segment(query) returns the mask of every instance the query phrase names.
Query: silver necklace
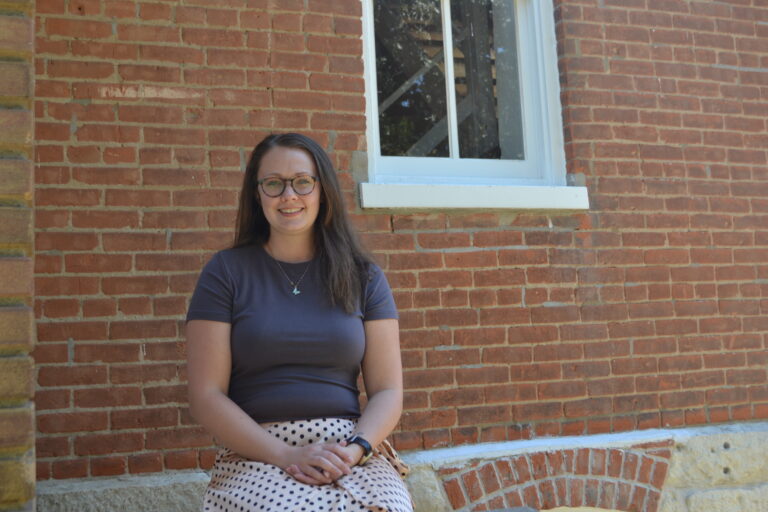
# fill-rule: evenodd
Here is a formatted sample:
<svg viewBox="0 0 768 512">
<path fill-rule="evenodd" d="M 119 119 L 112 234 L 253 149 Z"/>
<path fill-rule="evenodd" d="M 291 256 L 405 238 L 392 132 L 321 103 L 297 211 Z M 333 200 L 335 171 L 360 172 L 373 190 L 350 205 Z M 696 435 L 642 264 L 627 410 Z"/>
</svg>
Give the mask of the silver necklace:
<svg viewBox="0 0 768 512">
<path fill-rule="evenodd" d="M 274 259 L 278 266 L 278 267 L 286 279 L 290 282 L 293 287 L 292 294 L 294 295 L 298 295 L 302 292 L 298 288 L 298 286 L 304 277 L 307 273 L 308 269 L 311 264 L 311 260 L 307 265 L 298 280 L 294 282 L 288 275 L 278 260 Z"/>
</svg>

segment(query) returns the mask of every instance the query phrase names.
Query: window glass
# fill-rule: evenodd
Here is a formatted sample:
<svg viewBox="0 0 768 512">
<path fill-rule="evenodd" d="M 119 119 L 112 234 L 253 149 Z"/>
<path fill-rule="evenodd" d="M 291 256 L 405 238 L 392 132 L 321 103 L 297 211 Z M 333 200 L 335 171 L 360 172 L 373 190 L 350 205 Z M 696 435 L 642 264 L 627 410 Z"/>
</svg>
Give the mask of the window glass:
<svg viewBox="0 0 768 512">
<path fill-rule="evenodd" d="M 510 0 L 453 0 L 445 3 L 449 12 L 442 11 L 440 0 L 373 0 L 380 154 L 386 156 L 435 157 L 517 160 L 524 160 L 523 128 L 514 1 Z"/>
<path fill-rule="evenodd" d="M 521 119 L 514 4 L 507 0 L 451 0 L 451 18 L 453 37 L 454 74 L 460 158 L 503 159 L 523 159 L 524 155 Z"/>
<path fill-rule="evenodd" d="M 441 12 L 439 0 L 376 0 L 374 6 L 377 88 L 380 128 L 381 154 L 387 156 L 448 156 L 447 132 L 445 126 L 447 109 Z"/>
</svg>

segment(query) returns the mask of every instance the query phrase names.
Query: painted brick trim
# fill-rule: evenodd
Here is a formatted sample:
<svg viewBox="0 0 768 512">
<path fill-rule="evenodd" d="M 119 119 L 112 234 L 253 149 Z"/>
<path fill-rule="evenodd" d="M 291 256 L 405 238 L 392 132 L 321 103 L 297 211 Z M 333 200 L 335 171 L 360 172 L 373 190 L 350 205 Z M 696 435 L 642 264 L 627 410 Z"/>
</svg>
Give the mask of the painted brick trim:
<svg viewBox="0 0 768 512">
<path fill-rule="evenodd" d="M 439 473 L 452 507 L 474 511 L 491 510 L 500 507 L 528 506 L 537 509 L 548 509 L 564 506 L 574 507 L 587 506 L 631 512 L 657 512 L 661 493 L 668 472 L 673 440 L 666 441 L 633 446 L 629 448 L 580 448 L 547 452 L 534 452 L 488 461 L 477 461 L 466 467 L 441 469 Z"/>
</svg>

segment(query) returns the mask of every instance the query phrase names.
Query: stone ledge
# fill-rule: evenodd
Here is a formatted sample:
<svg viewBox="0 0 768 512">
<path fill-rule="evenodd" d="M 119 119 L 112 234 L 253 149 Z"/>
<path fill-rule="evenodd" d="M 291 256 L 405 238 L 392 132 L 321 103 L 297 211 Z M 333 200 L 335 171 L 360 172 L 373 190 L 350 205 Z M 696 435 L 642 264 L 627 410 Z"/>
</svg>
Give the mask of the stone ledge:
<svg viewBox="0 0 768 512">
<path fill-rule="evenodd" d="M 663 512 L 759 512 L 768 511 L 768 482 L 767 484 L 709 489 L 670 489 L 666 493 L 659 511 Z"/>
<path fill-rule="evenodd" d="M 181 472 L 142 476 L 132 476 L 98 479 L 75 479 L 37 482 L 37 512 L 143 512 L 147 511 L 164 512 L 183 512 L 199 510 L 202 496 L 209 479 L 208 475 L 202 472 Z"/>
</svg>

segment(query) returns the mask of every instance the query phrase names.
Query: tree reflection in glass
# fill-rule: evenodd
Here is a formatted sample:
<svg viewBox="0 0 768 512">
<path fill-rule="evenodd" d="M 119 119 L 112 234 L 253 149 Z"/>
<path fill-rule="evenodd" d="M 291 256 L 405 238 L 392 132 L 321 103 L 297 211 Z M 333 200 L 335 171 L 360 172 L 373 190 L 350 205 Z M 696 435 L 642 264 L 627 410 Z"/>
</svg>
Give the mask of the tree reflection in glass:
<svg viewBox="0 0 768 512">
<path fill-rule="evenodd" d="M 428 148 L 420 148 L 417 143 L 434 128 L 437 123 L 446 118 L 446 93 L 442 45 L 443 41 L 440 5 L 439 0 L 376 0 L 374 4 L 376 58 L 381 154 L 387 156 L 448 156 L 447 131 L 444 130 L 439 141 Z"/>
<path fill-rule="evenodd" d="M 430 156 L 493 159 L 524 159 L 514 0 L 450 0 L 451 30 L 453 44 L 448 57 L 453 65 L 453 79 L 456 101 L 454 119 L 448 119 L 444 38 L 440 0 L 374 0 L 374 14 L 381 156 Z M 449 155 L 448 130 L 457 131 L 459 155 Z"/>
</svg>

